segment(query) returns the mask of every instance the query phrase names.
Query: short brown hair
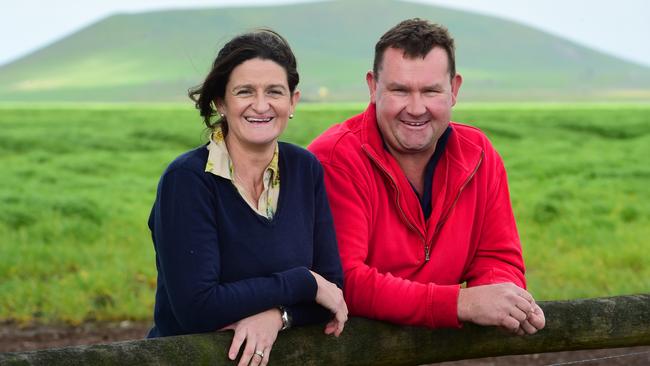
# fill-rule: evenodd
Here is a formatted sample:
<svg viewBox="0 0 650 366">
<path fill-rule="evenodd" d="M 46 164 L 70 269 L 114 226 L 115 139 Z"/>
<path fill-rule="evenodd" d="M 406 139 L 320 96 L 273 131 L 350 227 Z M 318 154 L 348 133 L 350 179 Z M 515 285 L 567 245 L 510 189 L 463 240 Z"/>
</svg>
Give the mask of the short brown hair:
<svg viewBox="0 0 650 366">
<path fill-rule="evenodd" d="M 441 47 L 446 51 L 448 59 L 448 67 L 451 79 L 456 75 L 455 62 L 455 50 L 454 41 L 446 27 L 418 18 L 413 18 L 401 22 L 387 31 L 379 40 L 375 47 L 375 52 L 373 68 L 374 78 L 377 79 L 381 68 L 384 52 L 388 47 L 403 50 L 405 55 L 410 58 L 414 58 L 419 57 L 423 58 L 435 47 Z"/>
</svg>

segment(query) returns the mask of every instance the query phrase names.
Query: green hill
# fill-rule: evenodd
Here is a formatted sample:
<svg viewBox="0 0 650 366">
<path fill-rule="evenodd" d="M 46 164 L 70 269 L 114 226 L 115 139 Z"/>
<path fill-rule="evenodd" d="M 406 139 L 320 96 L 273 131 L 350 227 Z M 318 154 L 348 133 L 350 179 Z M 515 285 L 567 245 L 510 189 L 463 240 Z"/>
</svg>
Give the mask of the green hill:
<svg viewBox="0 0 650 366">
<path fill-rule="evenodd" d="M 650 100 L 650 68 L 623 61 L 529 27 L 501 19 L 427 5 L 385 0 L 358 0 L 354 1 L 332 1 L 282 6 L 175 10 L 113 15 L 12 63 L 0 67 L 0 101 L 185 101 L 187 89 L 201 81 L 219 47 L 234 34 L 260 26 L 273 27 L 288 39 L 298 56 L 301 79 L 300 87 L 306 100 L 368 100 L 364 74 L 371 67 L 374 43 L 382 33 L 400 20 L 416 16 L 446 25 L 456 38 L 458 71 L 466 78 L 460 93 L 463 100 Z"/>
</svg>

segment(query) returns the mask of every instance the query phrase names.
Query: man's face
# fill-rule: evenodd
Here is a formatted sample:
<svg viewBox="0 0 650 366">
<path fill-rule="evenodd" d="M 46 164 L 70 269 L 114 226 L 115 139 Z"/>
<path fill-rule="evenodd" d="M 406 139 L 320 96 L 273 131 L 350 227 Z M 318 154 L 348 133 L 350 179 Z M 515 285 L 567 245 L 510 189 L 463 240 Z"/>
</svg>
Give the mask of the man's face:
<svg viewBox="0 0 650 366">
<path fill-rule="evenodd" d="M 366 76 L 372 102 L 376 104 L 376 110 L 378 126 L 391 153 L 396 156 L 402 155 L 421 154 L 429 156 L 434 152 L 436 142 L 448 126 L 452 108 L 455 104 L 457 95 L 462 79 L 458 74 L 450 80 L 447 55 L 443 48 L 435 47 L 423 58 L 405 58 L 402 49 L 386 48 L 377 80 L 370 71 Z"/>
</svg>

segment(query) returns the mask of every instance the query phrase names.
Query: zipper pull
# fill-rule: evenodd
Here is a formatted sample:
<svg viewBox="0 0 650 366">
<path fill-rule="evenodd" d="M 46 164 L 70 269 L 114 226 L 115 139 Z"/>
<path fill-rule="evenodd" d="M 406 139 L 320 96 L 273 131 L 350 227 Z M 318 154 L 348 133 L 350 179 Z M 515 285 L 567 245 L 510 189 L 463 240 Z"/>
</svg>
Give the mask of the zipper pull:
<svg viewBox="0 0 650 366">
<path fill-rule="evenodd" d="M 425 245 L 425 262 L 427 262 L 431 259 L 430 258 L 429 246 Z"/>
</svg>

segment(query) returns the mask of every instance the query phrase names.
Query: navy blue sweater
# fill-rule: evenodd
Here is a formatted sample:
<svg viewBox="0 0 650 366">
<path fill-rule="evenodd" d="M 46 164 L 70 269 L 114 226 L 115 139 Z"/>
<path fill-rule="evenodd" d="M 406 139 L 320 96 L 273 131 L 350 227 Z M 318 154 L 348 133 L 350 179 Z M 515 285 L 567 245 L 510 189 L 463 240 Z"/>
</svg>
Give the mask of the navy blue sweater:
<svg viewBox="0 0 650 366">
<path fill-rule="evenodd" d="M 209 150 L 203 146 L 185 153 L 172 162 L 161 177 L 149 222 L 156 254 L 158 277 L 154 318 L 155 324 L 147 337 L 155 337 L 214 331 L 246 317 L 281 305 L 287 307 L 295 325 L 322 322 L 331 318 L 331 312 L 314 302 L 317 290 L 316 282 L 309 269 L 341 287 L 343 278 L 332 219 L 324 187 L 322 166 L 310 152 L 291 144 L 279 143 L 279 164 L 281 184 L 277 210 L 271 221 L 253 212 L 230 181 L 204 171 Z"/>
</svg>

